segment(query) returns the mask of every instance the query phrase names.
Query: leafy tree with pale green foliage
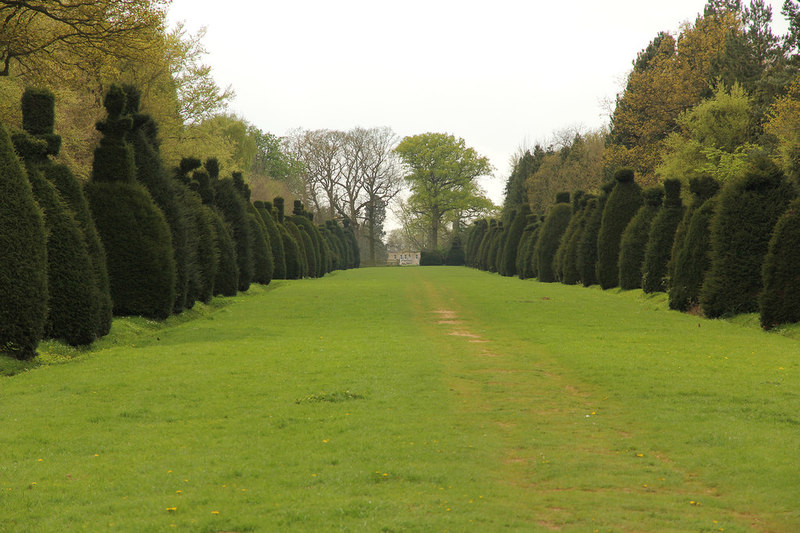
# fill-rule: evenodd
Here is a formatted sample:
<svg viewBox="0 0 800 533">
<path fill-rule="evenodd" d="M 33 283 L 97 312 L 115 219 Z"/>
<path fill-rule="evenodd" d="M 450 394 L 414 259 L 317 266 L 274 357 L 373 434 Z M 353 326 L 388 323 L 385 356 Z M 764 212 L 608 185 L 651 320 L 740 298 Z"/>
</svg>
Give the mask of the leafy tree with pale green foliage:
<svg viewBox="0 0 800 533">
<path fill-rule="evenodd" d="M 404 138 L 395 149 L 408 169 L 405 179 L 409 185 L 411 194 L 407 204 L 416 217 L 422 219 L 428 228 L 428 248 L 437 249 L 440 227 L 448 217 L 454 217 L 457 225 L 461 216 L 491 208 L 492 204 L 478 187 L 477 178 L 491 173 L 491 166 L 487 158 L 479 155 L 473 148 L 467 147 L 464 140 L 447 134 L 437 133 L 426 133 Z"/>
<path fill-rule="evenodd" d="M 656 172 L 664 178 L 681 179 L 685 185 L 692 177 L 710 176 L 723 184 L 734 176 L 740 175 L 747 168 L 751 152 L 759 147 L 749 141 L 752 118 L 752 106 L 751 99 L 739 84 L 734 84 L 728 92 L 722 84 L 717 88 L 712 97 L 683 112 L 676 121 L 682 132 L 673 132 L 667 137 L 661 165 L 656 168 Z"/>
<path fill-rule="evenodd" d="M 0 232 L 0 248 L 3 252 L 0 256 L 0 292 L 3 296 L 3 303 L 0 307 L 0 352 L 10 354 L 20 359 L 34 358 L 37 345 L 42 337 L 47 316 L 47 255 L 45 225 L 42 212 L 33 196 L 32 189 L 23 166 L 17 157 L 8 133 L 0 123 Z"/>
</svg>

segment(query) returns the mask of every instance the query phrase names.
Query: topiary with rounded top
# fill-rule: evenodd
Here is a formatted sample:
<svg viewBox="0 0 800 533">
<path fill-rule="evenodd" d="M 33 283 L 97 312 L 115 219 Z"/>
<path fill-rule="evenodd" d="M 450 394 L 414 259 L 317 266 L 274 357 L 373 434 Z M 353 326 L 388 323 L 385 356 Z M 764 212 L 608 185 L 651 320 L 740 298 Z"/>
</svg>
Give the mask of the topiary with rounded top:
<svg viewBox="0 0 800 533">
<path fill-rule="evenodd" d="M 256 213 L 248 213 L 248 217 L 250 224 L 251 234 L 253 238 L 254 274 L 253 281 L 263 285 L 268 285 L 272 280 L 274 269 L 273 259 L 271 249 L 266 236 L 266 229 L 263 222 L 258 218 Z"/>
<path fill-rule="evenodd" d="M 760 294 L 759 299 L 760 322 L 764 329 L 772 329 L 777 325 L 800 322 L 800 199 L 795 199 L 790 203 L 788 208 L 779 219 L 774 228 L 762 269 L 763 289 Z"/>
<path fill-rule="evenodd" d="M 477 250 L 488 228 L 488 222 L 484 219 L 480 219 L 473 222 L 473 224 L 468 228 L 467 233 L 466 247 L 465 252 L 467 265 L 473 268 L 477 268 Z"/>
<path fill-rule="evenodd" d="M 698 207 L 693 210 L 690 220 L 684 233 L 683 244 L 673 257 L 674 270 L 669 289 L 669 307 L 675 310 L 686 311 L 698 305 L 702 285 L 710 264 L 710 225 L 715 213 L 717 204 L 717 198 L 713 197 L 706 200 Z"/>
<path fill-rule="evenodd" d="M 589 200 L 587 206 L 586 220 L 583 232 L 579 239 L 576 257 L 576 263 L 580 279 L 583 286 L 587 287 L 598 283 L 596 271 L 597 257 L 598 236 L 602 221 L 603 210 L 609 195 L 615 186 L 615 181 L 604 183 L 601 187 L 601 194 L 595 201 Z"/>
<path fill-rule="evenodd" d="M 530 213 L 530 207 L 526 202 L 514 213 L 512 222 L 509 228 L 507 237 L 505 241 L 503 255 L 503 265 L 502 274 L 506 276 L 515 276 L 517 273 L 517 252 L 519 248 L 519 244 L 527 222 L 527 218 Z"/>
<path fill-rule="evenodd" d="M 445 265 L 454 266 L 465 266 L 465 254 L 462 240 L 460 235 L 455 235 L 452 239 L 444 261 Z"/>
<path fill-rule="evenodd" d="M 700 300 L 704 312 L 710 318 L 757 311 L 759 294 L 762 290 L 762 267 L 773 229 L 778 219 L 797 194 L 794 189 L 777 166 L 764 156 L 756 161 L 743 175 L 728 182 L 720 192 L 716 215 L 711 224 L 711 265 L 703 283 Z"/>
<path fill-rule="evenodd" d="M 587 209 L 588 203 L 595 196 L 588 194 L 584 194 L 580 199 L 577 212 L 574 212 L 570 222 L 572 229 L 568 228 L 557 253 L 561 253 L 561 266 L 560 281 L 565 284 L 576 284 L 580 282 L 580 275 L 578 269 L 577 258 L 578 248 L 586 223 L 589 210 Z"/>
<path fill-rule="evenodd" d="M 419 266 L 440 266 L 444 264 L 442 255 L 439 251 L 435 250 L 422 250 L 420 253 L 420 259 Z"/>
<path fill-rule="evenodd" d="M 297 256 L 297 260 L 299 275 L 298 280 L 308 276 L 308 269 L 307 248 L 306 243 L 296 225 L 287 217 L 283 220 L 283 225 L 296 244 Z"/>
<path fill-rule="evenodd" d="M 628 224 L 621 237 L 619 263 L 619 286 L 624 290 L 636 289 L 641 287 L 642 269 L 647 241 L 652 223 L 660 208 L 663 201 L 664 191 L 661 186 L 647 188 L 642 192 L 643 204 Z"/>
<path fill-rule="evenodd" d="M 537 278 L 540 282 L 555 282 L 556 278 L 553 261 L 562 237 L 569 223 L 572 213 L 572 209 L 569 203 L 569 193 L 559 193 L 556 197 L 558 202 L 551 207 L 540 229 L 534 252 L 536 256 Z"/>
<path fill-rule="evenodd" d="M 529 277 L 527 273 L 530 261 L 531 251 L 531 235 L 539 224 L 539 217 L 530 213 L 526 218 L 526 224 L 518 246 L 516 264 L 517 276 L 521 279 L 526 279 Z"/>
<path fill-rule="evenodd" d="M 103 101 L 109 114 L 107 120 L 96 125 L 103 135 L 96 150 L 91 179 L 85 190 L 96 225 L 106 251 L 111 293 L 115 315 L 138 315 L 154 318 L 165 318 L 171 314 L 175 300 L 175 267 L 169 226 L 163 214 L 144 187 L 136 181 L 133 150 L 124 138 L 133 125 L 131 117 L 125 115 L 126 97 L 121 88 L 113 85 Z"/>
<path fill-rule="evenodd" d="M 272 215 L 272 204 L 268 202 L 256 201 L 254 205 L 266 227 L 273 259 L 273 279 L 287 279 L 286 274 L 286 263 L 284 251 L 283 241 L 275 221 Z"/>
<path fill-rule="evenodd" d="M 601 288 L 607 289 L 619 286 L 619 256 L 622 234 L 630 221 L 635 215 L 641 206 L 642 200 L 640 187 L 635 183 L 633 170 L 628 168 L 622 168 L 615 171 L 615 186 L 609 195 L 604 207 L 598 236 L 596 274 Z"/>
<path fill-rule="evenodd" d="M 669 262 L 667 268 L 668 276 L 670 280 L 674 279 L 676 275 L 676 266 L 677 258 L 683 249 L 685 239 L 691 219 L 695 210 L 702 206 L 705 201 L 715 196 L 720 188 L 719 183 L 710 176 L 702 176 L 695 178 L 690 178 L 689 183 L 689 191 L 691 196 L 691 200 L 684 212 L 684 214 L 675 232 Z"/>
<path fill-rule="evenodd" d="M 35 356 L 37 346 L 43 335 L 47 314 L 47 251 L 45 227 L 42 211 L 36 202 L 24 168 L 15 154 L 11 139 L 4 126 L 0 124 L 0 224 L 0 280 L 0 292 L 3 302 L 0 306 L 0 352 L 9 354 L 19 359 L 28 359 Z"/>
<path fill-rule="evenodd" d="M 564 264 L 567 246 L 578 226 L 581 212 L 585 206 L 585 199 L 584 201 L 585 192 L 581 190 L 576 190 L 572 197 L 572 209 L 570 221 L 561 239 L 553 260 L 553 265 L 555 276 L 557 281 L 564 283 Z"/>
<path fill-rule="evenodd" d="M 681 182 L 676 179 L 666 179 L 663 183 L 665 194 L 664 200 L 662 205 L 652 222 L 647 241 L 642 269 L 642 288 L 645 293 L 662 292 L 667 290 L 667 275 L 672 246 L 677 228 L 683 216 L 684 210 L 680 194 L 681 188 Z"/>
<path fill-rule="evenodd" d="M 232 230 L 232 235 L 236 250 L 237 263 L 239 272 L 238 279 L 238 289 L 243 292 L 247 291 L 253 279 L 254 270 L 253 249 L 253 239 L 250 228 L 250 223 L 247 217 L 247 203 L 234 184 L 233 179 L 215 179 L 209 171 L 215 191 L 215 204 Z"/>
</svg>

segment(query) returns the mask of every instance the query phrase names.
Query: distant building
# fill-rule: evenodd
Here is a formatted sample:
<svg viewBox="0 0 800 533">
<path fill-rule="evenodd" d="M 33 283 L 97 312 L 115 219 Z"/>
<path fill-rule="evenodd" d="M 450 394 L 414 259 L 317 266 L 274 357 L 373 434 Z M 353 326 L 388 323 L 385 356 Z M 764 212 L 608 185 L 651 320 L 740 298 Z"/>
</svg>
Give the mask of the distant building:
<svg viewBox="0 0 800 533">
<path fill-rule="evenodd" d="M 388 254 L 387 265 L 397 265 L 401 266 L 410 265 L 419 265 L 420 259 L 420 252 L 405 251 L 397 252 L 390 252 Z"/>
</svg>

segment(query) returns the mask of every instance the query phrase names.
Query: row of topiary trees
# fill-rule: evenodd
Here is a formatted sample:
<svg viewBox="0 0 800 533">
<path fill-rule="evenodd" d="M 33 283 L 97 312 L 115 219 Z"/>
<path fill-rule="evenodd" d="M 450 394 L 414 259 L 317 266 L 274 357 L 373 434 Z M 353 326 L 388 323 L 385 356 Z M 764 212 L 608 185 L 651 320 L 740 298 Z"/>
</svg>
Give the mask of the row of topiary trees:
<svg viewBox="0 0 800 533">
<path fill-rule="evenodd" d="M 217 160 L 182 159 L 178 169 L 167 170 L 160 155 L 157 126 L 151 117 L 139 112 L 140 92 L 133 86 L 112 86 L 103 98 L 108 117 L 96 125 L 103 136 L 96 148 L 90 180 L 83 186 L 66 165 L 56 164 L 50 157 L 58 154 L 62 139 L 54 133 L 54 95 L 48 90 L 27 89 L 22 98 L 23 131 L 10 135 L 0 123 L 0 296 L 0 351 L 23 359 L 32 357 L 41 338 L 60 339 L 72 345 L 86 345 L 109 332 L 113 315 L 136 315 L 161 319 L 219 295 L 230 296 L 249 289 L 251 283 L 268 284 L 273 279 L 296 279 L 321 276 L 336 269 L 354 268 L 361 262 L 353 230 L 332 220 L 319 227 L 298 200 L 291 215 L 286 215 L 282 197 L 271 202 L 250 202 L 250 190 L 240 172 L 221 180 Z"/>
<path fill-rule="evenodd" d="M 602 288 L 641 289 L 647 293 L 668 291 L 670 308 L 683 311 L 700 311 L 711 318 L 758 311 L 765 329 L 800 321 L 800 201 L 796 189 L 767 157 L 757 159 L 745 172 L 722 187 L 710 177 L 692 179 L 689 183 L 688 205 L 684 206 L 679 180 L 665 180 L 661 186 L 641 190 L 629 168 L 616 171 L 614 182 L 606 183 L 597 196 L 578 191 L 572 194 L 562 193 L 544 218 L 532 214 L 526 204 L 506 220 L 478 220 L 466 231 L 466 265 L 503 275 L 588 286 L 598 284 Z"/>
</svg>

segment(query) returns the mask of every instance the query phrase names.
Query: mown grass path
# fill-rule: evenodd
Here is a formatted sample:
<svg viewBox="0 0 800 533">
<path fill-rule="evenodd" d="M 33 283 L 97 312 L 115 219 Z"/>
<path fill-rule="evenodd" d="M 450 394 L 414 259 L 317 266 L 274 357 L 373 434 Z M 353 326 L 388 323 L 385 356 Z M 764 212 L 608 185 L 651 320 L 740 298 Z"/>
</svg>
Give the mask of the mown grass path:
<svg viewBox="0 0 800 533">
<path fill-rule="evenodd" d="M 255 290 L 209 316 L 147 335 L 132 343 L 93 352 L 67 364 L 44 367 L 0 381 L 0 531 L 287 531 L 795 531 L 800 526 L 800 343 L 780 336 L 666 311 L 660 303 L 611 292 L 522 281 L 465 269 L 444 267 L 348 271 L 318 280 L 283 282 Z"/>
</svg>

